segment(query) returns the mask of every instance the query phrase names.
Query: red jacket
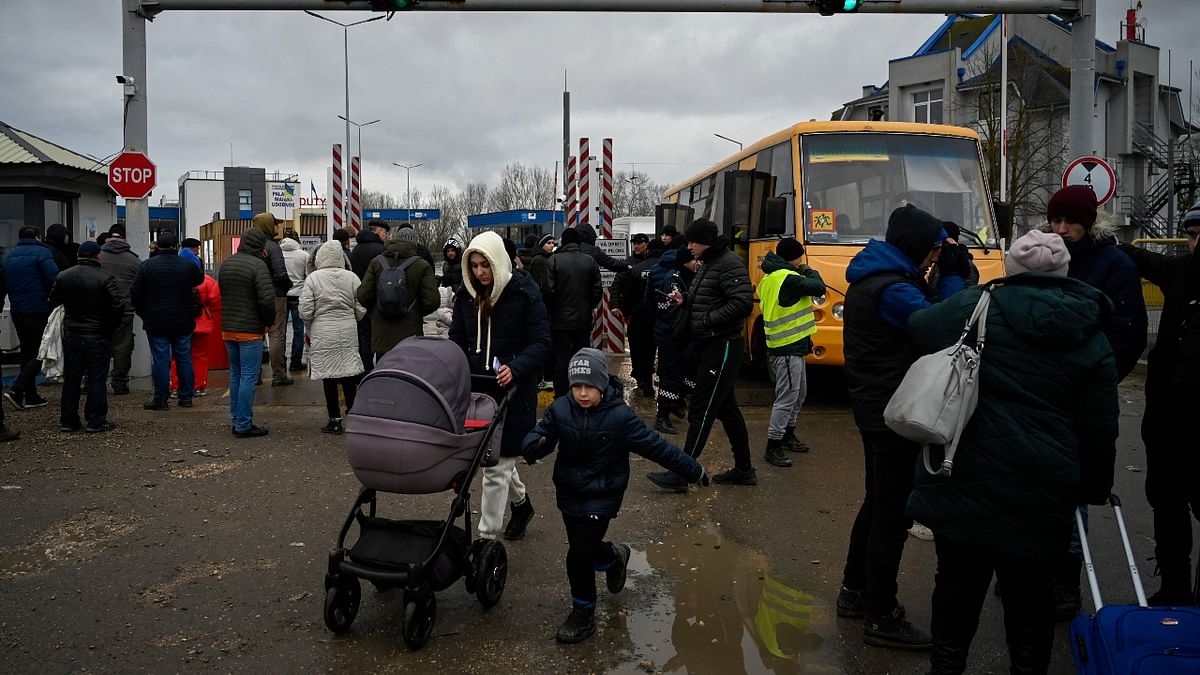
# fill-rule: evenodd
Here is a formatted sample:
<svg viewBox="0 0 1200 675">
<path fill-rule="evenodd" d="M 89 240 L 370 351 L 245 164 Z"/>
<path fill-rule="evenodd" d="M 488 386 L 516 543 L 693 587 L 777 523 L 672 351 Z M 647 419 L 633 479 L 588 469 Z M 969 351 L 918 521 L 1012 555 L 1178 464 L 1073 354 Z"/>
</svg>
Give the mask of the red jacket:
<svg viewBox="0 0 1200 675">
<path fill-rule="evenodd" d="M 195 333 L 204 334 L 210 333 L 214 330 L 213 319 L 221 310 L 221 297 L 218 283 L 209 275 L 205 274 L 203 282 L 197 287 L 203 309 L 202 313 L 195 320 Z"/>
</svg>

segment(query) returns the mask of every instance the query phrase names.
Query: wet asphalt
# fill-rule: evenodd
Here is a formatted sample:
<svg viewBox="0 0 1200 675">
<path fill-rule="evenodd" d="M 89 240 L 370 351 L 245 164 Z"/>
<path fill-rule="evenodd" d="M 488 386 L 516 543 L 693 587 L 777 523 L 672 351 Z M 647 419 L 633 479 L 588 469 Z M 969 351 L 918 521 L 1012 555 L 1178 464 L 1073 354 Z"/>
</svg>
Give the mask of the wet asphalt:
<svg viewBox="0 0 1200 675">
<path fill-rule="evenodd" d="M 297 376 L 296 386 L 258 389 L 256 420 L 272 429 L 266 438 L 239 440 L 230 435 L 224 371 L 213 371 L 209 395 L 192 408 L 153 413 L 141 410 L 150 383 L 138 380 L 132 396 L 110 397 L 110 417 L 121 426 L 109 434 L 58 433 L 57 387 L 43 389 L 52 406 L 7 414 L 9 425 L 24 432 L 20 441 L 0 445 L 0 673 L 149 672 L 662 673 L 924 673 L 927 656 L 864 646 L 859 623 L 837 618 L 833 610 L 850 529 L 862 495 L 862 448 L 836 377 L 818 374 L 797 433 L 814 448 L 785 470 L 761 462 L 771 392 L 762 383 L 747 380 L 738 390 L 756 454 L 758 487 L 715 486 L 681 495 L 661 493 L 642 477 L 656 466 L 637 457 L 622 514 L 610 527 L 610 538 L 634 548 L 626 591 L 610 596 L 599 577 L 598 632 L 580 645 L 558 645 L 552 635 L 569 610 L 563 525 L 554 504 L 550 462 L 520 468 L 537 513 L 525 539 L 506 543 L 510 566 L 506 592 L 497 606 L 485 611 L 459 582 L 438 594 L 438 614 L 430 645 L 413 653 L 402 644 L 403 593 L 364 586 L 361 607 L 348 635 L 333 636 L 321 619 L 327 555 L 360 487 L 345 459 L 341 438 L 318 433 L 326 418 L 320 386 Z M 1142 495 L 1144 455 L 1137 432 L 1144 403 L 1137 373 L 1121 385 L 1122 415 L 1115 490 L 1125 498 L 1126 518 L 1149 593 L 1154 590 L 1150 512 Z M 901 570 L 900 597 L 915 624 L 928 629 L 935 559 L 933 543 L 909 537 Z M 1134 596 L 1111 513 L 1093 507 L 1091 532 L 1106 602 L 1131 602 Z M 998 597 L 989 597 L 971 653 L 970 673 L 1003 673 L 1008 669 Z M 450 492 L 422 496 L 380 495 L 380 515 L 395 518 L 442 518 L 450 511 Z M 719 425 L 701 460 L 712 473 L 732 465 Z M 1052 673 L 1074 673 L 1066 640 L 1066 624 L 1060 624 Z M 654 420 L 651 402 L 631 392 L 628 398 L 645 420 Z"/>
</svg>

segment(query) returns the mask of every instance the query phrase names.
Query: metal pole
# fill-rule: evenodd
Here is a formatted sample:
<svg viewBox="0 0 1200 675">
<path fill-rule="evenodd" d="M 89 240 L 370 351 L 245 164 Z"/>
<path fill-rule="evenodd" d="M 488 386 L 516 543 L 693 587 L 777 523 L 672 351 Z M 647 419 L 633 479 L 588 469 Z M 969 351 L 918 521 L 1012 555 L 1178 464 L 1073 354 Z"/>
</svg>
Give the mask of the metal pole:
<svg viewBox="0 0 1200 675">
<path fill-rule="evenodd" d="M 344 43 L 345 93 L 345 127 L 346 151 L 343 155 L 343 174 L 346 178 L 343 185 L 343 203 L 349 207 L 351 191 L 350 168 L 350 113 L 348 67 L 348 26 L 343 25 Z"/>
<path fill-rule="evenodd" d="M 729 138 L 720 134 L 714 133 L 713 135 L 719 138 L 738 145 L 740 152 L 743 148 L 743 144 L 741 142 L 731 138 Z"/>
<path fill-rule="evenodd" d="M 1094 153 L 1093 123 L 1095 103 L 1095 16 L 1096 0 L 1080 0 L 1080 13 L 1072 21 L 1072 46 L 1070 108 L 1069 154 L 1072 159 Z"/>
<path fill-rule="evenodd" d="M 122 4 L 122 75 L 133 80 L 133 95 L 123 97 L 124 141 L 124 151 L 148 153 L 148 87 L 146 61 L 146 18 L 140 13 L 139 0 L 124 0 Z M 126 200 L 126 219 L 127 241 L 138 255 L 147 256 L 150 240 L 148 199 Z M 150 375 L 150 359 L 147 350 L 134 350 L 130 374 L 136 377 Z M 135 317 L 135 331 L 140 331 L 141 317 Z"/>
<path fill-rule="evenodd" d="M 457 11 L 622 12 L 746 12 L 769 13 L 817 13 L 820 9 L 810 0 L 422 0 L 403 11 Z M 1012 13 L 1075 15 L 1085 0 L 865 0 L 857 13 L 905 14 Z M 151 14 L 167 10 L 288 10 L 365 11 L 371 9 L 369 0 L 343 0 L 336 2 L 321 0 L 141 0 Z"/>
<path fill-rule="evenodd" d="M 1001 36 L 1001 51 L 1000 108 L 999 126 L 1000 140 L 999 150 L 1000 154 L 999 189 L 999 200 L 1004 203 L 1007 199 L 1008 178 L 1007 171 L 1007 94 L 1008 72 L 1008 51 L 1009 39 L 1007 15 L 1002 14 L 1000 18 L 1002 31 Z"/>
</svg>

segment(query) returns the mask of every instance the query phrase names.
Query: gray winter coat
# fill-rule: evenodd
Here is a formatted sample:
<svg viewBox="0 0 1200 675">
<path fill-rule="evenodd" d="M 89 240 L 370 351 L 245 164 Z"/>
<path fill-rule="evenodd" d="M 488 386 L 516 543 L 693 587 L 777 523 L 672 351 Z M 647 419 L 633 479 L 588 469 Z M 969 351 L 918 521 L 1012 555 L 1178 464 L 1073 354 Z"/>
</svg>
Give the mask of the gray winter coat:
<svg viewBox="0 0 1200 675">
<path fill-rule="evenodd" d="M 133 314 L 133 307 L 129 301 L 131 288 L 141 262 L 138 256 L 132 252 L 127 241 L 117 238 L 111 238 L 106 241 L 101 250 L 100 260 L 101 268 L 113 276 L 119 292 L 127 307 L 127 314 Z"/>
</svg>

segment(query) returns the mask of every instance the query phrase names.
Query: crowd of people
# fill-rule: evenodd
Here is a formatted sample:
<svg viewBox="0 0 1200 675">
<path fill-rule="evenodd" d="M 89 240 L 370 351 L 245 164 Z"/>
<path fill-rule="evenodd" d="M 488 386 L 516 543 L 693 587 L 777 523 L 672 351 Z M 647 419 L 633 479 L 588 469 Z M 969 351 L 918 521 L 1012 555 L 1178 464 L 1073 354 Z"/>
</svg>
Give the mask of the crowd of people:
<svg viewBox="0 0 1200 675">
<path fill-rule="evenodd" d="M 215 278 L 205 273 L 198 241 L 161 233 L 145 262 L 131 248 L 119 224 L 97 240 L 71 246 L 65 227 L 23 228 L 0 274 L 21 345 L 21 370 L 3 398 L 18 411 L 49 404 L 36 387 L 43 334 L 62 333 L 61 431 L 111 431 L 107 395 L 128 395 L 134 315 L 141 317 L 152 362 L 153 393 L 143 408 L 157 413 L 207 394 L 210 335 L 219 330 L 229 359 L 230 431 L 238 439 L 267 435 L 252 410 L 266 343 L 273 387 L 291 385 L 293 371 L 322 382 L 328 416 L 323 432 L 340 435 L 360 378 L 400 341 L 415 335 L 441 335 L 459 345 L 483 386 L 512 392 L 496 465 L 483 468 L 479 536 L 521 539 L 531 524 L 535 508 L 517 467 L 556 452 L 554 480 L 569 544 L 567 567 L 573 605 L 557 639 L 576 643 L 594 632 L 595 571 L 605 571 L 610 592 L 622 590 L 630 548 L 603 540 L 629 482 L 628 453 L 643 454 L 665 467 L 646 476 L 658 488 L 681 494 L 710 478 L 698 461 L 717 420 L 729 439 L 733 466 L 710 477 L 716 484 L 752 486 L 759 482 L 734 385 L 746 350 L 744 329 L 757 295 L 775 395 L 762 458 L 782 470 L 810 448 L 795 431 L 807 390 L 805 364 L 817 330 L 813 302 L 827 287 L 796 238 L 782 238 L 762 260 L 758 285 L 717 224 L 701 217 L 681 232 L 668 225 L 655 237 L 635 233 L 629 258 L 617 261 L 596 247 L 596 231 L 587 224 L 515 243 L 491 232 L 445 242 L 440 269 L 411 226 L 371 219 L 359 233 L 341 229 L 309 255 L 270 213 L 260 213 Z M 854 419 L 863 444 L 864 498 L 851 530 L 836 614 L 863 621 L 863 642 L 889 648 L 931 651 L 932 673 L 962 673 L 990 580 L 997 577 L 1013 667 L 1019 672 L 1045 672 L 1056 621 L 1080 610 L 1080 552 L 1073 514 L 1081 505 L 1104 503 L 1112 484 L 1119 409 L 1116 388 L 1145 351 L 1147 323 L 1140 278 L 1160 286 L 1166 299 L 1148 366 L 1143 434 L 1147 451 L 1146 494 L 1154 513 L 1155 552 L 1163 583 L 1152 604 L 1193 604 L 1191 516 L 1200 516 L 1196 453 L 1184 453 L 1169 430 L 1183 415 L 1200 379 L 1200 207 L 1184 214 L 1190 254 L 1169 256 L 1115 243 L 1088 188 L 1066 187 L 1048 201 L 1046 225 L 1011 242 L 1006 277 L 983 284 L 956 227 L 909 203 L 891 213 L 885 239 L 869 241 L 847 266 L 844 321 L 845 371 Z M 952 476 L 920 471 L 922 446 L 889 429 L 882 410 L 916 358 L 952 345 L 983 294 L 989 294 L 987 355 L 981 360 L 981 402 L 963 432 Z M 930 634 L 911 624 L 897 598 L 900 561 L 914 517 L 933 531 L 938 560 Z M 610 290 L 615 316 L 627 322 L 633 389 L 656 404 L 652 430 L 625 404 L 625 386 L 591 344 L 593 314 L 603 294 L 601 269 L 617 273 Z M 537 392 L 551 382 L 556 398 L 539 422 Z M 681 417 L 689 423 L 681 446 L 668 441 Z M 0 441 L 20 436 L 5 425 L 0 405 Z"/>
</svg>

